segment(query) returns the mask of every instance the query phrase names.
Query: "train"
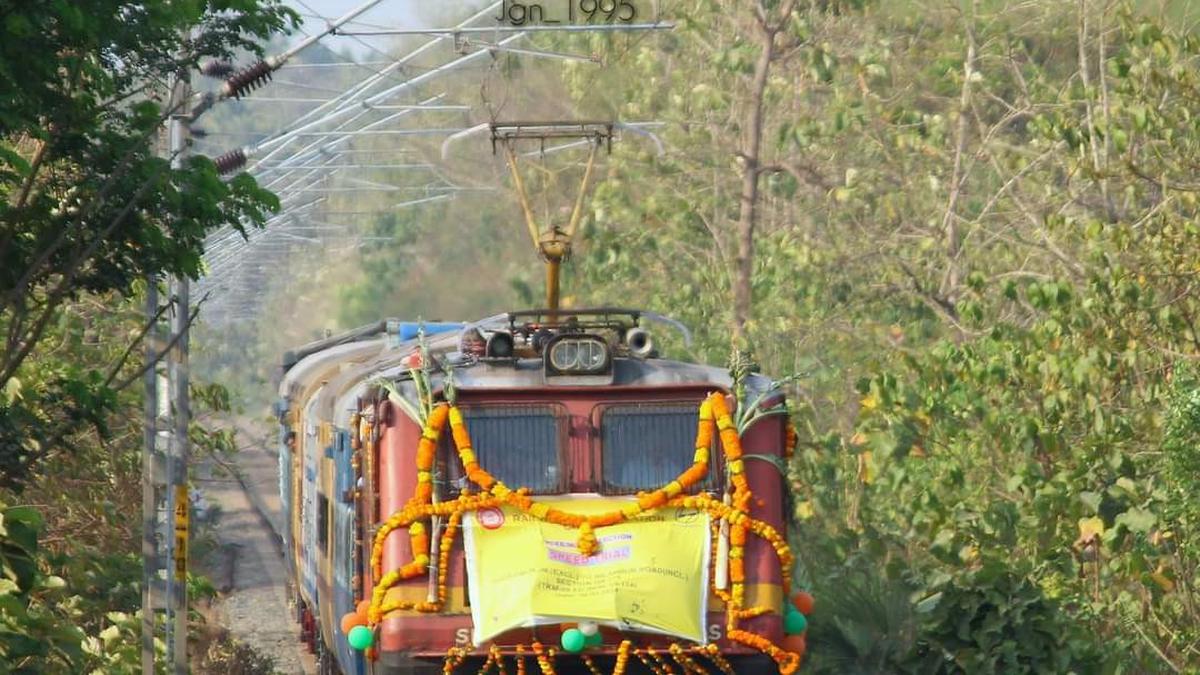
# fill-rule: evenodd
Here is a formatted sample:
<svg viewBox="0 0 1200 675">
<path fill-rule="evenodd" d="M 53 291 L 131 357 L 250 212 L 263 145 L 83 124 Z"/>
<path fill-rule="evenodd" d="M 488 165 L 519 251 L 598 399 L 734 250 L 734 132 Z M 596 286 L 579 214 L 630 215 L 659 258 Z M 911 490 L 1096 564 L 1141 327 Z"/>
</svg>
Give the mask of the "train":
<svg viewBox="0 0 1200 675">
<path fill-rule="evenodd" d="M 302 346 L 284 355 L 278 398 L 280 491 L 290 596 L 302 640 L 315 655 L 320 675 L 413 674 L 462 672 L 543 673 L 793 673 L 805 650 L 804 618 L 791 600 L 792 556 L 787 538 L 788 494 L 784 467 L 795 443 L 782 388 L 763 374 L 662 358 L 650 330 L 678 326 L 648 311 L 603 308 L 510 311 L 475 322 L 382 321 Z"/>
</svg>

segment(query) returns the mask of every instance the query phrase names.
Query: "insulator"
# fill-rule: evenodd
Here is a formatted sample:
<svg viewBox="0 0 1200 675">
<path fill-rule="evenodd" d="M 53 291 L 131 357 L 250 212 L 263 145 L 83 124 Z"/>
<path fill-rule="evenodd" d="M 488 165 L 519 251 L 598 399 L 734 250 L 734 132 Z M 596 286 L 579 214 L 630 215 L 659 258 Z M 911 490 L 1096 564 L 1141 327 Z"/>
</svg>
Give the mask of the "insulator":
<svg viewBox="0 0 1200 675">
<path fill-rule="evenodd" d="M 214 163 L 218 169 L 219 175 L 226 175 L 244 166 L 247 161 L 247 157 L 244 151 L 240 148 L 225 153 L 214 159 Z"/>
<path fill-rule="evenodd" d="M 271 79 L 272 66 L 267 61 L 261 61 L 235 74 L 226 81 L 224 87 L 226 96 L 237 99 L 264 84 Z"/>
<path fill-rule="evenodd" d="M 200 70 L 203 75 L 216 78 L 225 78 L 236 71 L 232 63 L 227 61 L 214 59 L 205 62 L 200 66 Z"/>
<path fill-rule="evenodd" d="M 197 138 L 207 138 L 208 133 L 204 128 L 191 127 L 187 130 L 189 134 Z"/>
</svg>

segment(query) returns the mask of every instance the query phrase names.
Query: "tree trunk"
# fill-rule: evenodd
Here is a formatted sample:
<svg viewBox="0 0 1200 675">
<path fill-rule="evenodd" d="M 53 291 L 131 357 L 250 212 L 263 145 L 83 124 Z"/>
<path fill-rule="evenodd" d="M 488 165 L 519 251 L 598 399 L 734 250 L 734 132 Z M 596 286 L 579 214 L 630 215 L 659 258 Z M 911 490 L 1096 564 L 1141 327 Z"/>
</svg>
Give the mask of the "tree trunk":
<svg viewBox="0 0 1200 675">
<path fill-rule="evenodd" d="M 754 248 L 754 234 L 757 218 L 757 205 L 759 194 L 759 180 L 761 173 L 761 150 L 763 133 L 764 99 L 771 65 L 774 58 L 775 38 L 778 28 L 763 23 L 759 32 L 761 50 L 755 68 L 749 104 L 749 118 L 740 154 L 743 165 L 743 171 L 739 215 L 737 226 L 737 249 L 733 285 L 734 304 L 733 335 L 735 343 L 743 346 L 747 339 L 746 325 L 750 318 L 752 309 L 752 284 Z"/>
</svg>

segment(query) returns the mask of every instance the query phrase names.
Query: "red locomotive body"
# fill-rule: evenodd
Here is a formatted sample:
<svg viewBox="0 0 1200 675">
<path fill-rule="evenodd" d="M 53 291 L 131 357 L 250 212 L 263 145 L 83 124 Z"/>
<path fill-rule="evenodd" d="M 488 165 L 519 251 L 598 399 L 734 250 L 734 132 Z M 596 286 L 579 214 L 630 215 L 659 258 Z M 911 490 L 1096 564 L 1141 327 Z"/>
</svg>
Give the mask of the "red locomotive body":
<svg viewBox="0 0 1200 675">
<path fill-rule="evenodd" d="M 315 345 L 285 381 L 285 437 L 300 440 L 285 455 L 281 489 L 291 512 L 286 538 L 302 617 L 321 626 L 311 634 L 327 671 L 388 673 L 443 672 L 443 664 L 500 659 L 516 672 L 515 659 L 528 660 L 528 672 L 539 672 L 532 645 L 557 646 L 564 627 L 557 623 L 513 627 L 479 646 L 472 644 L 471 580 L 462 536 L 446 538 L 447 519 L 436 513 L 456 500 L 491 496 L 461 459 L 473 458 L 503 485 L 527 488 L 528 499 L 589 495 L 636 503 L 668 484 L 676 502 L 690 494 L 712 495 L 727 504 L 739 477 L 748 521 L 731 514 L 713 521 L 711 580 L 704 631 L 706 645 L 604 622 L 586 661 L 561 649 L 550 660 L 554 672 L 613 667 L 634 673 L 648 653 L 661 660 L 685 648 L 693 655 L 675 657 L 715 672 L 764 673 L 793 670 L 795 661 L 773 647 L 782 641 L 788 584 L 779 547 L 785 528 L 786 489 L 780 467 L 787 452 L 788 430 L 783 398 L 767 378 L 751 374 L 737 382 L 722 369 L 657 358 L 635 311 L 605 309 L 511 314 L 476 324 L 448 327 L 445 333 L 402 342 L 370 335 L 337 346 Z M 737 461 L 723 461 L 718 441 L 698 484 L 687 486 L 671 482 L 693 466 L 701 404 L 714 394 L 722 395 L 743 425 Z M 475 448 L 463 456 L 448 428 L 433 443 L 432 464 L 422 469 L 422 442 L 431 437 L 428 411 L 441 400 L 452 401 Z M 347 646 L 346 629 L 364 598 L 377 613 L 367 621 L 375 637 L 370 649 L 357 652 Z M 420 536 L 407 524 L 380 533 L 381 524 L 419 508 L 425 496 L 429 535 Z M 723 534 L 725 521 L 771 530 L 777 539 L 744 535 L 744 547 Z M 729 589 L 737 582 L 739 608 L 736 640 L 727 634 Z M 733 580 L 726 568 L 732 551 L 739 564 Z M 536 556 L 536 551 L 511 551 L 511 556 Z M 645 598 L 647 602 L 671 602 L 671 598 Z M 423 555 L 428 566 L 412 566 Z"/>
</svg>

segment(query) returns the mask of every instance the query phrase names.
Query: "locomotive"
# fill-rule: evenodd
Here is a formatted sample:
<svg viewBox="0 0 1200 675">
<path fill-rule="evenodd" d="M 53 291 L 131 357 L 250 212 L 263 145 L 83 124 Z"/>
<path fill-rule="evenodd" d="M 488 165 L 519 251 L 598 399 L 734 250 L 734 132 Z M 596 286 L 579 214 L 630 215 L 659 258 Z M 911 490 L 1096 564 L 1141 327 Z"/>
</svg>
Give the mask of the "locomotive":
<svg viewBox="0 0 1200 675">
<path fill-rule="evenodd" d="M 792 614 L 783 465 L 793 442 L 782 391 L 767 377 L 659 357 L 645 323 L 662 317 L 633 309 L 554 309 L 510 312 L 471 323 L 418 323 L 389 320 L 313 343 L 285 355 L 280 390 L 280 492 L 285 513 L 283 538 L 292 595 L 303 640 L 315 654 L 322 674 L 474 672 L 495 666 L 501 672 L 687 672 L 790 673 L 796 669 L 804 646 L 783 630 Z M 348 636 L 369 630 L 370 647 L 355 650 Z"/>
<path fill-rule="evenodd" d="M 285 354 L 280 393 L 280 492 L 285 513 L 284 540 L 290 584 L 303 639 L 315 653 L 322 674 L 509 673 L 794 673 L 805 651 L 806 601 L 789 602 L 792 556 L 787 540 L 785 466 L 796 440 L 779 385 L 738 361 L 728 370 L 660 357 L 646 323 L 685 328 L 652 312 L 610 307 L 583 309 L 559 307 L 559 269 L 569 257 L 598 150 L 611 142 L 621 124 L 586 122 L 526 122 L 484 125 L 447 139 L 448 143 L 489 128 L 493 149 L 504 147 L 533 245 L 546 265 L 546 309 L 515 311 L 465 323 L 381 321 Z M 518 142 L 572 139 L 590 147 L 578 195 L 566 226 L 540 226 L 518 166 Z"/>
</svg>

